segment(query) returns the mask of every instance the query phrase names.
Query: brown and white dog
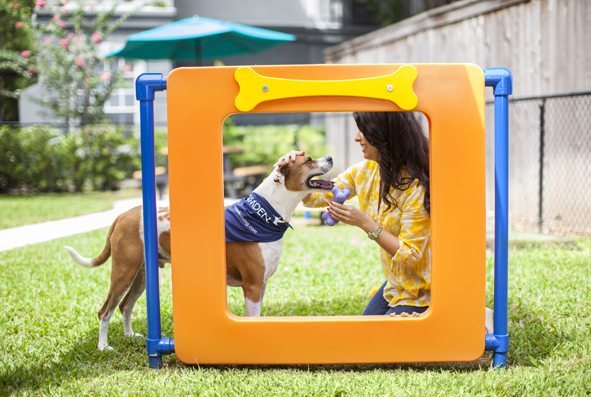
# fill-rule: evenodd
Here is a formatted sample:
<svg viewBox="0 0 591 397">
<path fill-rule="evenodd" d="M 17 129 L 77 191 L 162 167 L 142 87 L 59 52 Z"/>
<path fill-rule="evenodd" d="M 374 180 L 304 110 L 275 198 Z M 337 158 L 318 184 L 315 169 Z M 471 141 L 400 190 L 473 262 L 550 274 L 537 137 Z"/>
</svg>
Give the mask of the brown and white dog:
<svg viewBox="0 0 591 397">
<path fill-rule="evenodd" d="M 99 312 L 99 333 L 98 350 L 113 350 L 108 344 L 108 327 L 112 315 L 118 304 L 123 317 L 125 336 L 142 336 L 133 332 L 131 317 L 134 304 L 144 291 L 145 281 L 142 208 L 136 207 L 119 216 L 113 223 L 108 232 L 106 243 L 101 253 L 93 259 L 83 257 L 73 248 L 65 247 L 76 262 L 88 268 L 101 266 L 110 256 L 112 260 L 111 281 L 107 298 Z M 247 316 L 259 316 L 267 280 L 276 272 L 282 250 L 282 240 L 264 243 L 250 242 L 226 242 L 227 284 L 243 288 Z M 313 178 L 327 173 L 333 165 L 331 156 L 315 160 L 305 156 L 298 156 L 295 160 L 273 171 L 254 191 L 266 200 L 285 221 L 289 221 L 299 202 L 310 192 L 317 189 L 328 190 L 332 187 L 332 182 Z M 170 236 L 170 220 L 168 208 L 158 208 L 158 239 L 159 263 L 160 267 L 171 261 Z"/>
</svg>

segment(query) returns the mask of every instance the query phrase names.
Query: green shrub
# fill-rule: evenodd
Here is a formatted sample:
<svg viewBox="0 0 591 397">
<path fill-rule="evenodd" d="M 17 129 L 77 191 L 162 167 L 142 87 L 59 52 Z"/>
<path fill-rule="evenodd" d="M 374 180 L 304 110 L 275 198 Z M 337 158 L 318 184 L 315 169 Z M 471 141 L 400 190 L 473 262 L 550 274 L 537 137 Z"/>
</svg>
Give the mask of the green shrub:
<svg viewBox="0 0 591 397">
<path fill-rule="evenodd" d="M 155 165 L 158 166 L 163 166 L 163 167 L 167 166 L 168 155 L 163 153 L 163 149 L 168 148 L 168 136 L 166 128 L 155 128 L 154 134 L 155 134 L 154 138 L 155 142 Z"/>
<path fill-rule="evenodd" d="M 67 136 L 63 140 L 66 155 L 69 163 L 68 172 L 75 191 L 82 191 L 88 182 L 93 190 L 117 190 L 119 182 L 130 176 L 134 170 L 139 167 L 138 146 L 137 139 L 126 137 L 124 133 L 120 128 L 109 125 L 91 125 L 82 128 Z"/>
<path fill-rule="evenodd" d="M 6 126 L 2 126 L 0 130 L 0 192 L 4 193 L 18 190 L 46 192 L 50 191 L 58 192 L 67 190 L 68 185 L 64 172 L 67 162 L 60 144 L 58 132 L 45 126 L 38 126 L 20 129 Z"/>
<path fill-rule="evenodd" d="M 89 188 L 95 190 L 117 190 L 120 181 L 131 177 L 133 171 L 140 169 L 139 142 L 137 138 L 125 134 L 120 127 L 109 125 L 88 125 L 67 135 L 47 126 L 39 126 L 23 128 L 0 126 L 0 193 L 19 193 L 82 191 Z M 323 128 L 304 126 L 279 126 L 247 127 L 227 125 L 224 132 L 224 145 L 241 147 L 244 152 L 232 156 L 233 166 L 271 165 L 282 155 L 292 150 L 304 150 L 313 157 L 319 157 L 327 154 Z M 157 129 L 155 135 L 156 166 L 166 166 L 166 155 L 161 152 L 162 148 L 167 147 L 167 134 L 165 129 Z"/>
<path fill-rule="evenodd" d="M 232 155 L 232 163 L 236 166 L 261 165 L 259 164 L 272 165 L 281 156 L 292 150 L 303 150 L 309 155 L 315 158 L 326 155 L 325 131 L 323 127 L 290 125 L 278 126 L 235 126 L 227 123 L 224 128 L 223 142 L 227 146 L 236 146 L 244 149 L 243 153 Z"/>
<path fill-rule="evenodd" d="M 138 143 L 136 138 L 126 136 L 120 128 L 108 125 L 93 125 L 64 136 L 60 131 L 44 126 L 37 126 L 25 128 L 0 127 L 0 193 L 18 193 L 81 191 L 88 187 L 97 190 L 116 190 L 121 180 L 130 177 L 132 172 L 139 167 Z"/>
</svg>

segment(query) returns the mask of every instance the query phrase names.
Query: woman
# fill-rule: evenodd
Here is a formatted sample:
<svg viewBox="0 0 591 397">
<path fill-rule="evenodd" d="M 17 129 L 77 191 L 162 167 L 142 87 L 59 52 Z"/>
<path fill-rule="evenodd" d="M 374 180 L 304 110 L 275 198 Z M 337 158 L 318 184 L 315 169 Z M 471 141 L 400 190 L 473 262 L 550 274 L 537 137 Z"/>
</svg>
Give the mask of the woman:
<svg viewBox="0 0 591 397">
<path fill-rule="evenodd" d="M 430 253 L 429 144 L 418 120 L 412 113 L 398 112 L 364 112 L 352 114 L 359 130 L 353 139 L 359 144 L 365 160 L 347 169 L 336 178 L 335 185 L 351 190 L 351 197 L 357 195 L 360 208 L 332 202 L 332 192 L 310 194 L 304 200 L 305 205 L 311 207 L 327 206 L 331 216 L 344 223 L 360 228 L 381 247 L 381 262 L 386 280 L 363 311 L 363 315 L 405 315 L 420 314 L 427 310 L 430 303 L 431 275 Z M 293 152 L 279 160 L 278 165 L 292 160 L 303 152 Z"/>
</svg>

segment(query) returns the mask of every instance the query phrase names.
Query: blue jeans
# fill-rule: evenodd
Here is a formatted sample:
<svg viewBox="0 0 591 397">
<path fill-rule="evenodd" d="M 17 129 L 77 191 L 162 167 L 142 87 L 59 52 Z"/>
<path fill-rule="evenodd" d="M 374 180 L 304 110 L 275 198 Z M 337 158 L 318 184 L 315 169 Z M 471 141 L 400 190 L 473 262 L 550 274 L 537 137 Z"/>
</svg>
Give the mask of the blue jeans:
<svg viewBox="0 0 591 397">
<path fill-rule="evenodd" d="M 401 305 L 393 307 L 389 306 L 387 301 L 383 298 L 383 293 L 386 282 L 384 283 L 371 299 L 369 303 L 364 310 L 362 314 L 365 315 L 381 315 L 394 314 L 398 315 L 404 313 L 413 314 L 411 313 L 415 312 L 419 314 L 425 312 L 428 308 L 428 306 L 423 307 L 419 307 L 406 305 Z"/>
</svg>

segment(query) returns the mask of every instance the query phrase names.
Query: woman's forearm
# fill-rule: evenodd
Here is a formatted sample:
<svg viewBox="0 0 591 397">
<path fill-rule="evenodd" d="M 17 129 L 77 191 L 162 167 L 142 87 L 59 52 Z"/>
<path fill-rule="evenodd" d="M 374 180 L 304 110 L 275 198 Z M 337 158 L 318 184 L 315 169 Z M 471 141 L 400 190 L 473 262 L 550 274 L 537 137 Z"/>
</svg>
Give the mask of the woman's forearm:
<svg viewBox="0 0 591 397">
<path fill-rule="evenodd" d="M 380 246 L 382 248 L 391 255 L 394 256 L 398 250 L 400 246 L 398 237 L 395 236 L 386 230 L 384 228 L 380 233 L 377 239 L 375 240 Z M 359 227 L 367 233 L 375 231 L 379 227 L 378 223 L 373 220 L 370 220 L 365 224 Z"/>
</svg>

